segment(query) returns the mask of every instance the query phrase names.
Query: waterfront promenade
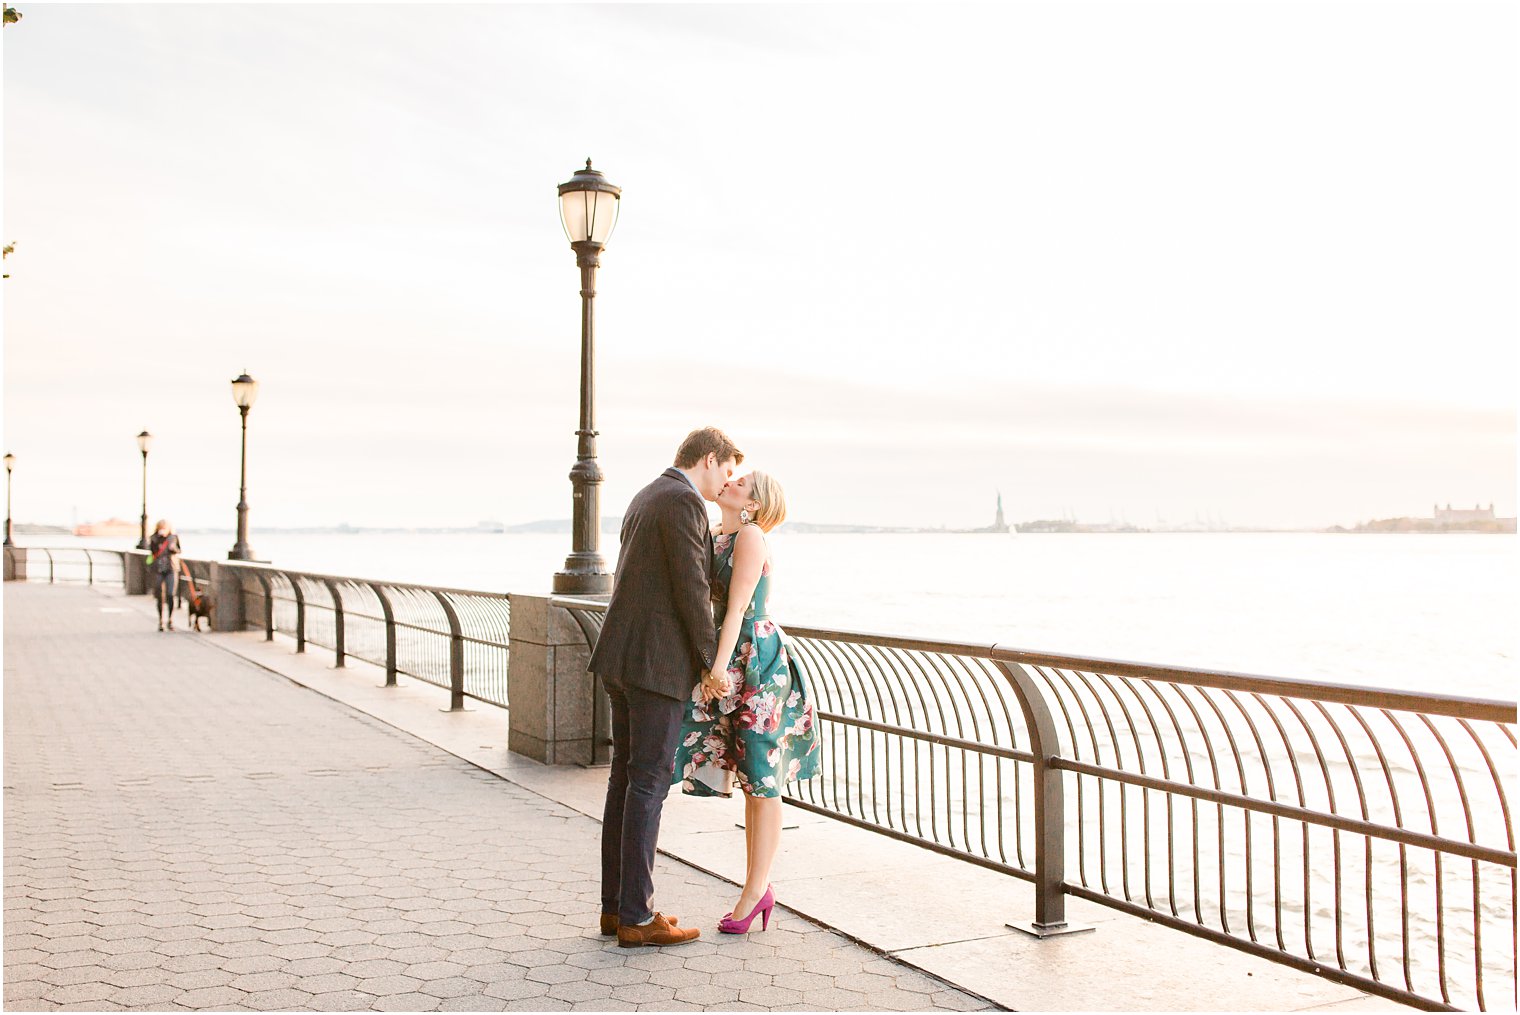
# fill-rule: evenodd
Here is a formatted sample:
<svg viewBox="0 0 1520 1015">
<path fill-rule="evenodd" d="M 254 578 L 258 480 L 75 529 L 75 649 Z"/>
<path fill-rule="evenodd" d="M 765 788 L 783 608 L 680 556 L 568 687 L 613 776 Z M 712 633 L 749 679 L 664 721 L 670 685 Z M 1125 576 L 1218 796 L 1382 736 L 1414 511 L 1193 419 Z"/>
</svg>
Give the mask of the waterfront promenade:
<svg viewBox="0 0 1520 1015">
<path fill-rule="evenodd" d="M 505 713 L 490 707 L 444 714 L 438 689 L 413 683 L 380 689 L 377 670 L 358 664 L 339 670 L 255 634 L 156 633 L 148 600 L 82 588 L 8 583 L 5 589 L 5 1001 L 7 1009 L 110 1008 L 465 1010 L 800 1009 L 810 1010 L 1145 1009 L 1358 1010 L 1397 1007 L 1359 992 L 1092 906 L 1072 907 L 1078 919 L 1102 924 L 1097 932 L 1037 942 L 1001 925 L 1027 907 L 1021 883 L 810 814 L 799 815 L 778 864 L 778 893 L 792 904 L 767 933 L 745 940 L 710 933 L 683 949 L 622 951 L 595 933 L 600 770 L 538 765 L 505 752 Z M 672 799 L 658 878 L 659 906 L 708 926 L 731 900 L 743 836 L 721 803 Z"/>
</svg>

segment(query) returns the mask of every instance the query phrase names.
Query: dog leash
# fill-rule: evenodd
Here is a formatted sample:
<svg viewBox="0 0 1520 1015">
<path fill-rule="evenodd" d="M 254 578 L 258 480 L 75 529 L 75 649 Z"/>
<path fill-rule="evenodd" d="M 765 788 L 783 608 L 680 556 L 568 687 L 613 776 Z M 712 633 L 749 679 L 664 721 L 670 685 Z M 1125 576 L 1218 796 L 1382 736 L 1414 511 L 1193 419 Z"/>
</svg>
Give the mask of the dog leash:
<svg viewBox="0 0 1520 1015">
<path fill-rule="evenodd" d="M 197 610 L 200 610 L 201 601 L 201 597 L 186 562 L 182 559 L 180 563 L 181 572 L 186 580 L 190 593 L 191 601 Z"/>
</svg>

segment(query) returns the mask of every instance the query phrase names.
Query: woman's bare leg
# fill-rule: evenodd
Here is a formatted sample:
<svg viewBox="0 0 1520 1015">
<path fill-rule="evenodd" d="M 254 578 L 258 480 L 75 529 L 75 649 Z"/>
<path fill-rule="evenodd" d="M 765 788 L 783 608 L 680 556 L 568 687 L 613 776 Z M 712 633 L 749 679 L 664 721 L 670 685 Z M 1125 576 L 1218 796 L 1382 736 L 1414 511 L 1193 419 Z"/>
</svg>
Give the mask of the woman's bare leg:
<svg viewBox="0 0 1520 1015">
<path fill-rule="evenodd" d="M 782 821 L 782 805 L 779 797 L 761 798 L 746 796 L 746 829 L 747 851 L 746 880 L 739 899 L 733 910 L 733 918 L 742 920 L 749 915 L 764 895 L 770 882 L 771 869 L 779 844 Z"/>
<path fill-rule="evenodd" d="M 755 835 L 754 830 L 755 826 L 750 802 L 752 798 L 745 794 L 745 832 L 746 854 L 746 873 L 753 867 L 754 861 Z M 741 896 L 743 891 L 744 885 L 741 885 Z M 737 914 L 742 918 L 743 914 Z"/>
</svg>

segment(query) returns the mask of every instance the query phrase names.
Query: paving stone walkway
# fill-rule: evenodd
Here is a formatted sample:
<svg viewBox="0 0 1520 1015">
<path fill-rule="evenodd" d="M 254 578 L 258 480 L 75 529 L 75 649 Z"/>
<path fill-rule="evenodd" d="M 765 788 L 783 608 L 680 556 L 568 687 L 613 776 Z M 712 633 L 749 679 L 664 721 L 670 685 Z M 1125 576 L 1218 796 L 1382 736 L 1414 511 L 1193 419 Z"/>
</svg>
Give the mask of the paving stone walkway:
<svg viewBox="0 0 1520 1015">
<path fill-rule="evenodd" d="M 4 593 L 4 998 L 6 1009 L 413 1010 L 974 1010 L 986 1003 L 788 912 L 752 940 L 715 934 L 678 949 L 622 950 L 596 933 L 599 823 L 216 648 L 189 632 L 158 633 L 136 612 L 93 590 L 8 583 Z M 733 896 L 731 885 L 663 857 L 657 875 L 658 905 L 690 922 L 712 924 Z"/>
</svg>

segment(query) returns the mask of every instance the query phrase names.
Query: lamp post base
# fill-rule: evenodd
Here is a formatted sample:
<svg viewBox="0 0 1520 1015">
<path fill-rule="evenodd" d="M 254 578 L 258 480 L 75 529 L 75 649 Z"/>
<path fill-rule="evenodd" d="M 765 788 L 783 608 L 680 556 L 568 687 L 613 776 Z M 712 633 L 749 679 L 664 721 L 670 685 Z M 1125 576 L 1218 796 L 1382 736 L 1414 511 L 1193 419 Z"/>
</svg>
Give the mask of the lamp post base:
<svg viewBox="0 0 1520 1015">
<path fill-rule="evenodd" d="M 239 542 L 228 552 L 228 559 L 238 561 L 252 561 L 256 559 L 254 553 L 248 544 Z"/>
<path fill-rule="evenodd" d="M 557 595 L 610 595 L 613 587 L 613 574 L 608 571 L 602 556 L 594 553 L 573 553 L 567 560 L 564 569 L 553 576 L 552 590 Z"/>
</svg>

